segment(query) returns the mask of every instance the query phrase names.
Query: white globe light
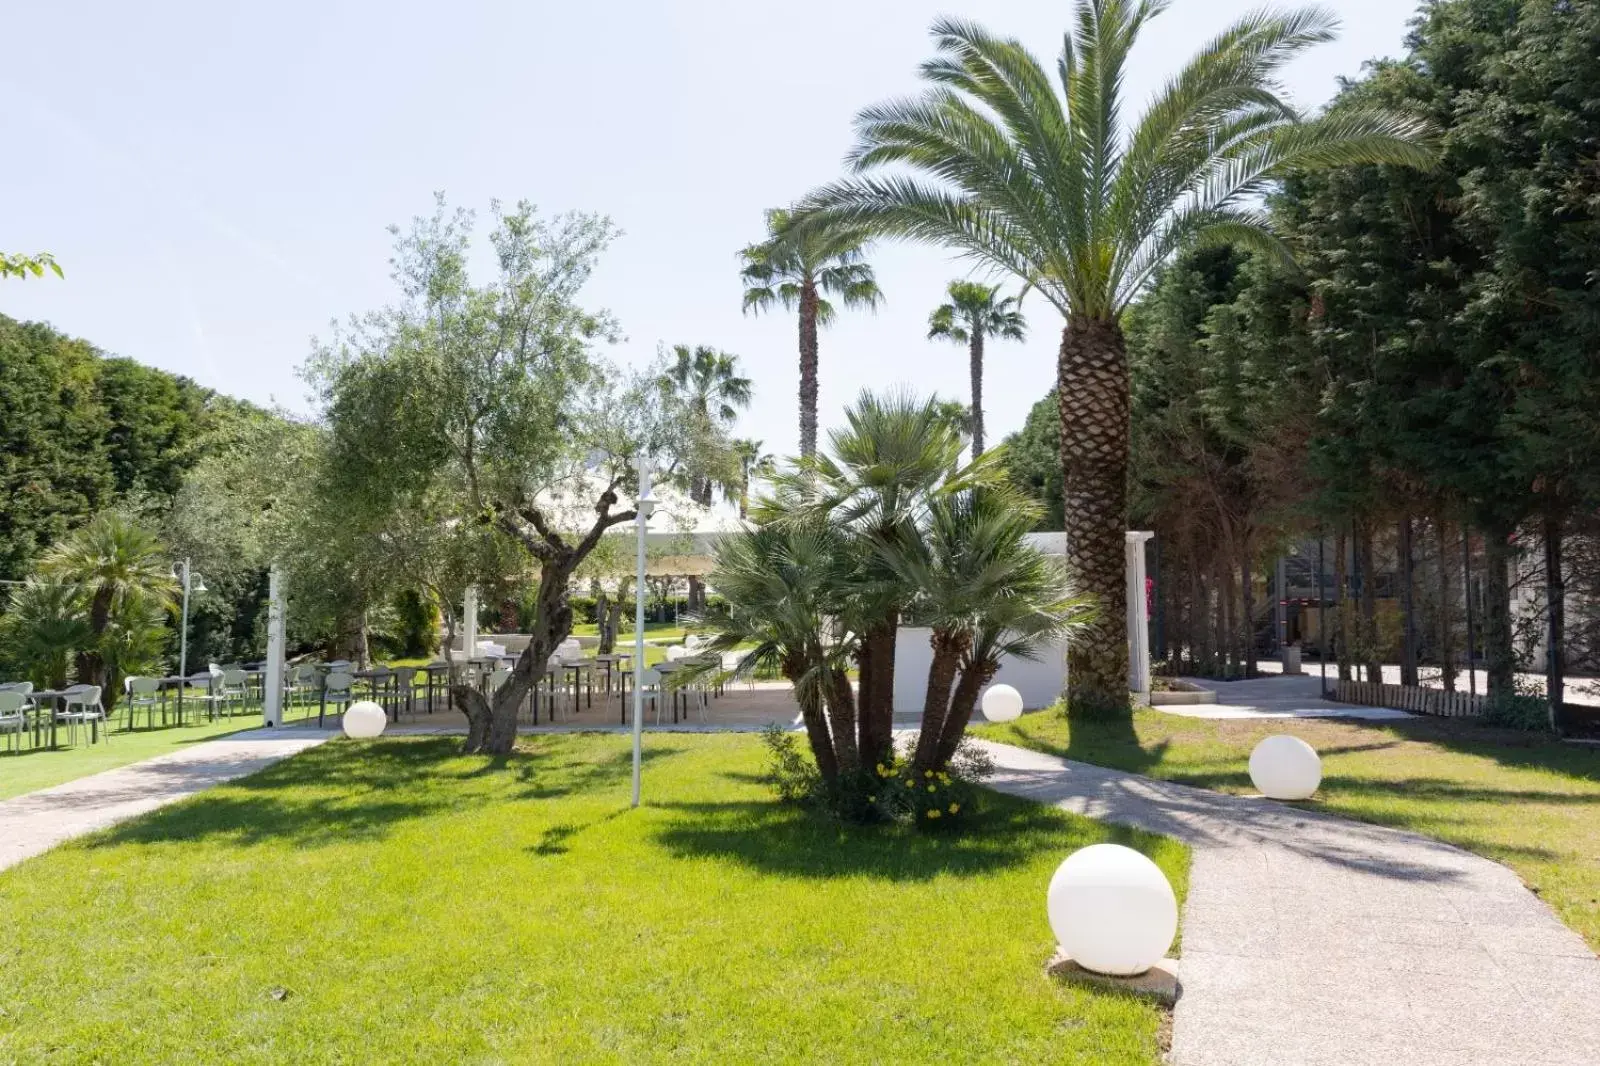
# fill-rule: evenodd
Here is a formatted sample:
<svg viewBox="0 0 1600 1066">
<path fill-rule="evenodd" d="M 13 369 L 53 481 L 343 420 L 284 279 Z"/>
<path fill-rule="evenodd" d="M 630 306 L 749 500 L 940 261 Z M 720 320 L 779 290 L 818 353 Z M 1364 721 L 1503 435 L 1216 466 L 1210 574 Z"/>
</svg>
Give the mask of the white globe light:
<svg viewBox="0 0 1600 1066">
<path fill-rule="evenodd" d="M 359 701 L 350 705 L 343 714 L 343 730 L 346 736 L 355 739 L 367 739 L 379 737 L 385 730 L 387 723 L 387 715 L 381 706 L 372 701 Z"/>
<path fill-rule="evenodd" d="M 980 704 L 985 719 L 991 722 L 1008 722 L 1017 719 L 1023 712 L 1023 699 L 1018 690 L 1010 685 L 998 684 L 990 686 L 984 693 Z"/>
<path fill-rule="evenodd" d="M 1178 915 L 1176 897 L 1165 875 L 1150 859 L 1135 850 L 1116 844 L 1098 844 L 1079 849 L 1061 863 L 1050 881 L 1047 899 L 1048 920 L 1061 948 L 1077 965 L 1094 972 L 1117 976 L 1130 976 L 1142 973 L 1164 957 L 1176 934 Z"/>
<path fill-rule="evenodd" d="M 1281 800 L 1298 800 L 1310 798 L 1319 786 L 1322 773 L 1320 759 L 1316 751 L 1302 739 L 1291 735 L 1274 735 L 1263 739 L 1253 750 L 1249 760 L 1249 774 L 1256 788 L 1266 797 Z"/>
</svg>

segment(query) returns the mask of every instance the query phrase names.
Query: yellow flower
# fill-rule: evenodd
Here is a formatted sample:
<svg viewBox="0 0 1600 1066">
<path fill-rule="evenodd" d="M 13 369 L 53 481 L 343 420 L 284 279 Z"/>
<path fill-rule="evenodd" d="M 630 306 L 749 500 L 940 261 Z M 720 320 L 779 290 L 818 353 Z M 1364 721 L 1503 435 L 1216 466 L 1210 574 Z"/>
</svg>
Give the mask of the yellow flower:
<svg viewBox="0 0 1600 1066">
<path fill-rule="evenodd" d="M 870 795 L 869 798 L 869 803 L 875 803 L 877 799 L 877 795 Z"/>
<path fill-rule="evenodd" d="M 934 808 L 927 811 L 927 817 L 930 819 L 936 819 L 940 817 L 940 812 Z"/>
<path fill-rule="evenodd" d="M 959 812 L 960 807 L 958 803 L 951 803 L 949 807 L 949 812 L 953 815 Z"/>
<path fill-rule="evenodd" d="M 948 784 L 950 781 L 949 775 L 946 773 L 939 774 L 939 778 L 943 783 Z"/>
<path fill-rule="evenodd" d="M 936 787 L 930 784 L 927 788 L 928 793 L 933 793 L 936 791 Z"/>
<path fill-rule="evenodd" d="M 934 775 L 933 771 L 929 770 L 925 770 L 925 777 L 932 778 Z"/>
</svg>

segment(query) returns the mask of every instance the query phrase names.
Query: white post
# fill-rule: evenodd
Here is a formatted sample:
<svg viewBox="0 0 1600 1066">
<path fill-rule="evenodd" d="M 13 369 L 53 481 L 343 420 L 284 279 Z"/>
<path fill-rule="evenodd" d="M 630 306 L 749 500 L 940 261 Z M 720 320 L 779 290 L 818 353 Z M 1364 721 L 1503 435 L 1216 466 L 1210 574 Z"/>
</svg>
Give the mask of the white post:
<svg viewBox="0 0 1600 1066">
<path fill-rule="evenodd" d="M 286 651 L 285 612 L 282 568 L 274 563 L 269 572 L 268 635 L 263 694 L 263 717 L 265 727 L 275 727 L 283 725 L 284 678 Z"/>
<path fill-rule="evenodd" d="M 1147 703 L 1151 687 L 1151 668 L 1148 629 L 1148 609 L 1146 581 L 1145 544 L 1155 536 L 1153 532 L 1128 531 L 1125 535 L 1127 593 L 1127 618 L 1129 661 L 1129 689 Z"/>
<path fill-rule="evenodd" d="M 473 585 L 467 587 L 464 598 L 463 611 L 463 657 L 470 660 L 475 657 L 478 638 L 478 614 L 479 608 L 477 587 Z"/>
<path fill-rule="evenodd" d="M 182 598 L 180 636 L 180 664 L 179 673 L 181 677 L 187 678 L 187 636 L 189 612 L 189 603 L 191 587 L 191 572 L 190 561 L 187 557 L 183 562 L 182 585 Z"/>
<path fill-rule="evenodd" d="M 637 550 L 635 596 L 636 600 L 634 668 L 634 699 L 632 729 L 633 747 L 632 807 L 639 807 L 641 795 L 643 699 L 643 676 L 645 667 L 644 610 L 646 571 L 646 544 L 647 524 L 654 502 L 651 496 L 651 471 L 648 458 L 641 457 L 638 461 L 639 494 L 636 503 L 636 528 Z"/>
</svg>

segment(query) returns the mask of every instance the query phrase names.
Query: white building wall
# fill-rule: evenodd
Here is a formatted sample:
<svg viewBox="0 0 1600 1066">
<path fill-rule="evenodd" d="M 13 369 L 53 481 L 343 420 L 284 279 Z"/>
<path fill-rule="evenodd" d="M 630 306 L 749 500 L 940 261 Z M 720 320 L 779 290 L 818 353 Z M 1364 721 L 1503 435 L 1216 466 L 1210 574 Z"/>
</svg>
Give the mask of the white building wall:
<svg viewBox="0 0 1600 1066">
<path fill-rule="evenodd" d="M 1038 662 L 1006 657 L 991 684 L 1009 684 L 1019 691 L 1028 710 L 1042 708 L 1058 701 L 1065 687 L 1066 669 L 1066 646 L 1064 641 L 1043 655 Z M 928 671 L 932 657 L 929 629 L 901 627 L 897 633 L 893 708 L 895 712 L 920 713 L 924 704 Z"/>
</svg>

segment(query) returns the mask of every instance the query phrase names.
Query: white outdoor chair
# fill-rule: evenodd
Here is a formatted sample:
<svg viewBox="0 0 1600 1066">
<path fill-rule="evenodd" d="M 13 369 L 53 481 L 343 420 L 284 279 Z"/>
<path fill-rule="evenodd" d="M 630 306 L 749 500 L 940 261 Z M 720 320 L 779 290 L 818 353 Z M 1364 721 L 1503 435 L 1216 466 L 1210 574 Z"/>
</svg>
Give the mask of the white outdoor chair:
<svg viewBox="0 0 1600 1066">
<path fill-rule="evenodd" d="M 319 674 L 317 666 L 308 663 L 296 666 L 286 671 L 285 690 L 285 699 L 292 707 L 298 699 L 307 699 L 315 692 Z"/>
<path fill-rule="evenodd" d="M 235 705 L 241 712 L 249 695 L 248 675 L 242 668 L 229 667 L 222 670 L 218 685 L 218 693 L 221 698 L 221 706 L 226 707 L 230 704 Z"/>
<path fill-rule="evenodd" d="M 324 716 L 327 712 L 327 705 L 332 704 L 338 709 L 336 713 L 342 714 L 344 709 L 353 699 L 353 687 L 354 679 L 351 674 L 340 671 L 329 672 L 324 681 L 318 720 L 319 728 L 323 723 Z"/>
<path fill-rule="evenodd" d="M 13 689 L 0 690 L 0 731 L 8 735 L 8 750 L 20 751 L 21 741 L 27 730 L 28 717 L 26 709 L 27 701 L 26 695 Z"/>
<path fill-rule="evenodd" d="M 80 724 L 87 725 L 97 722 L 102 726 L 101 732 L 109 741 L 109 729 L 105 728 L 106 716 L 101 700 L 101 686 L 80 685 L 68 689 L 62 697 L 64 707 L 56 713 L 56 721 L 69 724 L 69 743 L 76 743 L 77 728 Z"/>
<path fill-rule="evenodd" d="M 134 729 L 136 713 L 141 708 L 145 708 L 147 715 L 147 728 L 154 728 L 154 716 L 157 706 L 161 704 L 159 679 L 137 676 L 130 676 L 124 680 L 125 695 L 124 701 L 128 714 L 128 729 Z M 163 705 L 163 725 L 166 720 L 165 709 Z"/>
<path fill-rule="evenodd" d="M 653 667 L 647 667 L 641 672 L 639 684 L 642 697 L 654 703 L 656 714 L 656 724 L 660 726 L 662 709 L 665 694 L 662 687 L 662 674 Z"/>
<path fill-rule="evenodd" d="M 185 700 L 196 702 L 204 708 L 207 716 L 214 719 L 218 716 L 218 710 L 222 703 L 220 692 L 220 675 L 207 672 L 190 675 L 184 683 Z"/>
</svg>

